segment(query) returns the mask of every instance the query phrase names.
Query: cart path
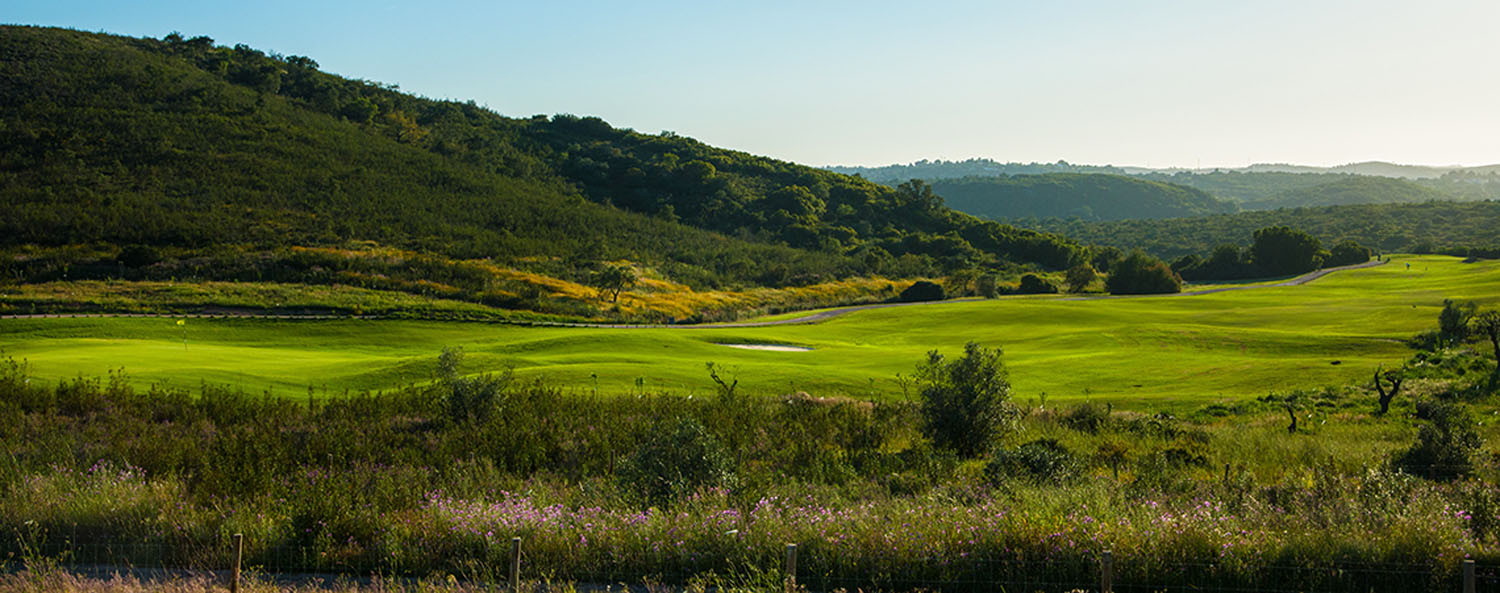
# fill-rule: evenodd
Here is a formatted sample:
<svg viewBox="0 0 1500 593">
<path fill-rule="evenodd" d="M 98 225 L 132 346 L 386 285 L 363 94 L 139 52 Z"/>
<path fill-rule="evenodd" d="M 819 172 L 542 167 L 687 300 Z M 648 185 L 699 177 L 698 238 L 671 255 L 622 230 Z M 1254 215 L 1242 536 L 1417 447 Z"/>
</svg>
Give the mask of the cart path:
<svg viewBox="0 0 1500 593">
<path fill-rule="evenodd" d="M 935 301 L 867 304 L 827 309 L 801 316 L 781 320 L 692 324 L 623 324 L 498 320 L 489 322 L 524 326 L 623 329 L 704 329 L 747 328 L 818 323 L 833 318 L 860 311 L 895 307 L 928 306 L 984 300 L 976 297 Z M 363 316 L 324 314 L 270 314 L 245 311 L 215 313 L 157 314 L 149 313 L 76 313 L 0 315 L 0 319 L 116 318 L 239 319 L 245 318 L 291 320 L 384 319 L 380 316 Z M 1335 272 L 1373 267 L 1386 264 L 1390 260 L 1375 260 L 1359 264 L 1322 269 L 1275 283 L 1209 288 L 1176 293 L 1139 295 L 1104 295 L 1063 298 L 1058 300 L 1076 301 L 1114 299 L 1163 298 L 1198 296 L 1231 291 L 1296 286 L 1304 285 Z"/>
</svg>

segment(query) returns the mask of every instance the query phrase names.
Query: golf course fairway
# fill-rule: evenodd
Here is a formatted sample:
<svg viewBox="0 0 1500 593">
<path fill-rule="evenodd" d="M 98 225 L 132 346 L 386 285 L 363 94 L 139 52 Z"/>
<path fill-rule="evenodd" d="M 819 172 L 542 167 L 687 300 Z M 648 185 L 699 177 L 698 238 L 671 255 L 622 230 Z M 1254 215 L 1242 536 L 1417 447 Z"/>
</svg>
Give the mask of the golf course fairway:
<svg viewBox="0 0 1500 593">
<path fill-rule="evenodd" d="M 759 327 L 626 329 L 520 326 L 482 323 L 375 320 L 190 319 L 181 325 L 169 318 L 0 319 L 0 353 L 30 365 L 34 380 L 56 381 L 120 371 L 135 385 L 158 383 L 195 389 L 202 381 L 288 397 L 306 397 L 310 386 L 320 397 L 431 381 L 436 356 L 446 347 L 463 347 L 466 373 L 513 371 L 521 378 L 542 378 L 570 389 L 614 395 L 640 391 L 711 392 L 706 363 L 722 364 L 746 392 L 769 394 L 794 391 L 865 398 L 902 398 L 902 380 L 933 349 L 955 356 L 968 341 L 1002 349 L 1017 401 L 1076 401 L 1090 398 L 1133 409 L 1174 409 L 1218 401 L 1367 380 L 1377 365 L 1398 366 L 1412 353 L 1403 340 L 1434 327 L 1444 299 L 1473 300 L 1483 307 L 1500 305 L 1500 262 L 1463 263 L 1457 257 L 1400 255 L 1387 265 L 1337 272 L 1302 286 L 1259 287 L 1203 295 L 1080 299 L 1055 295 L 937 303 L 857 311 L 812 324 Z M 806 347 L 807 351 L 740 349 L 720 344 L 768 344 Z"/>
</svg>

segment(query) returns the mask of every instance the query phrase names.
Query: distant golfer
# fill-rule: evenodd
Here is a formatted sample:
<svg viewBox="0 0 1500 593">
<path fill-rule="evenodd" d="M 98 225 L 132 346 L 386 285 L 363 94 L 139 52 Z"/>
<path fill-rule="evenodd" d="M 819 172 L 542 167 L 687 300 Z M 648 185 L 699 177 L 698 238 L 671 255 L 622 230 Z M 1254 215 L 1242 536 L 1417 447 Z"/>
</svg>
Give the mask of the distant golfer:
<svg viewBox="0 0 1500 593">
<path fill-rule="evenodd" d="M 1406 263 L 1406 268 L 1409 272 L 1410 267 L 1410 262 Z"/>
</svg>

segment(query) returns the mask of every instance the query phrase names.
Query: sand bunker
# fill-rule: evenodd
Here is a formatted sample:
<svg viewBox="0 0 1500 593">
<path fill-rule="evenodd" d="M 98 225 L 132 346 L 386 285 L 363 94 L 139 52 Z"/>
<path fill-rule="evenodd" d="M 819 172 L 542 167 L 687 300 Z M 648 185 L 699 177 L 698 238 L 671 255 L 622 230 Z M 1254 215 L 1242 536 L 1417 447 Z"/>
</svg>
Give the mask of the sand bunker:
<svg viewBox="0 0 1500 593">
<path fill-rule="evenodd" d="M 738 344 L 720 343 L 719 345 L 734 348 L 753 350 L 784 352 L 804 352 L 814 350 L 808 347 L 774 344 Z"/>
</svg>

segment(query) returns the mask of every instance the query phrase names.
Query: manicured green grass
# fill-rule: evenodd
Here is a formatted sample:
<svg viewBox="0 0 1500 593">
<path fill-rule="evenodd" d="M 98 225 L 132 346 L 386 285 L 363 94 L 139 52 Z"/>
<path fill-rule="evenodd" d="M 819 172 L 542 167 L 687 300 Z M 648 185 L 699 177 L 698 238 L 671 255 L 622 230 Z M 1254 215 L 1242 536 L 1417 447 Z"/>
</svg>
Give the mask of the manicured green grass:
<svg viewBox="0 0 1500 593">
<path fill-rule="evenodd" d="M 189 320 L 182 328 L 169 319 L 49 319 L 0 321 L 0 350 L 30 362 L 40 378 L 94 377 L 122 368 L 136 384 L 167 380 L 179 387 L 205 381 L 294 396 L 308 391 L 373 390 L 429 380 L 434 359 L 443 347 L 464 347 L 469 373 L 514 369 L 522 377 L 541 376 L 577 389 L 616 393 L 644 390 L 705 391 L 713 387 L 703 366 L 710 361 L 726 366 L 748 392 L 775 393 L 802 390 L 818 395 L 902 398 L 897 373 L 908 375 L 929 349 L 957 355 L 966 341 L 1003 347 L 1018 401 L 1048 402 L 1095 399 L 1137 409 L 1182 408 L 1220 400 L 1365 380 L 1377 365 L 1398 366 L 1411 352 L 1400 340 L 1434 327 L 1444 297 L 1500 304 L 1500 262 L 1461 263 L 1456 257 L 1402 257 L 1376 268 L 1336 273 L 1304 286 L 1263 288 L 1198 296 L 1076 300 L 1028 297 L 864 310 L 812 325 L 710 329 L 626 329 L 536 328 L 493 324 L 408 321 L 358 321 Z M 766 352 L 724 348 L 715 342 L 796 344 L 815 348 L 810 352 Z"/>
</svg>

